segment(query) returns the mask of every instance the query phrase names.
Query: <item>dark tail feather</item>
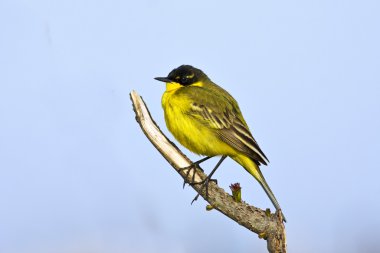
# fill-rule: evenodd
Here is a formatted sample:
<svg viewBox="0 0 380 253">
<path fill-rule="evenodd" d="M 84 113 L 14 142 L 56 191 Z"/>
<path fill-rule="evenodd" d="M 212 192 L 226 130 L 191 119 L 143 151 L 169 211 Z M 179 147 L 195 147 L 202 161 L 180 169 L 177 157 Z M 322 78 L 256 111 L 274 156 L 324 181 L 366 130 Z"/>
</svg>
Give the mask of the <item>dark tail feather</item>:
<svg viewBox="0 0 380 253">
<path fill-rule="evenodd" d="M 262 187 L 271 201 L 274 206 L 275 206 L 276 210 L 282 210 L 278 202 L 270 188 L 261 172 L 259 168 L 258 171 L 261 177 L 261 181 L 260 179 L 259 182 Z M 286 219 L 284 215 L 281 211 L 282 217 L 285 222 L 286 222 Z"/>
</svg>

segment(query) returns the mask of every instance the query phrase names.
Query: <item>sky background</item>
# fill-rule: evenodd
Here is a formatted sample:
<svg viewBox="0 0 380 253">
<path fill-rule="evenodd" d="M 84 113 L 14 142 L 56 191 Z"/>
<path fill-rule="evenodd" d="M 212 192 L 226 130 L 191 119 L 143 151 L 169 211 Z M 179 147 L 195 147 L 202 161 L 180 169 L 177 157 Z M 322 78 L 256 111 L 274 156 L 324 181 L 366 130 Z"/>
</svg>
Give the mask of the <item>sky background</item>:
<svg viewBox="0 0 380 253">
<path fill-rule="evenodd" d="M 107 253 L 136 252 L 146 253 L 177 252 L 266 252 L 266 242 L 216 211 L 206 212 L 204 199 L 189 205 L 196 192 L 188 187 L 182 190 L 182 180 L 147 140 L 135 121 L 129 97 L 130 90 L 136 90 L 144 99 L 157 123 L 173 139 L 166 129 L 160 101 L 165 86 L 152 78 L 166 75 L 174 68 L 182 64 L 190 64 L 204 70 L 210 78 L 230 92 L 237 100 L 254 136 L 271 162 L 262 171 L 280 203 L 287 218 L 286 226 L 289 252 L 380 252 L 380 173 L 378 160 L 380 148 L 380 1 L 323 0 L 319 1 L 127 1 L 123 0 L 93 1 L 74 0 L 56 1 L 32 1 L 0 0 L 0 253 Z M 241 182 L 244 200 L 258 207 L 274 209 L 264 192 L 253 178 L 232 160 L 227 160 L 215 174 L 220 186 L 227 190 L 230 183 Z M 216 162 L 215 158 L 202 166 L 208 173 Z M 183 149 L 194 160 L 200 159 Z"/>
</svg>

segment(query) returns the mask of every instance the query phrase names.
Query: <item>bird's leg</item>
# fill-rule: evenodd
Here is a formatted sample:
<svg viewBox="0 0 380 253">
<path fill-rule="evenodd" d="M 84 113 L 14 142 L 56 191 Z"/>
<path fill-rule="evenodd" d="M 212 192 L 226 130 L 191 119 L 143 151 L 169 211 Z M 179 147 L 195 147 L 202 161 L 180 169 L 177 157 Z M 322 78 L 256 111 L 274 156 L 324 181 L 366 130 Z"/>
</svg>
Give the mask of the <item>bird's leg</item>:
<svg viewBox="0 0 380 253">
<path fill-rule="evenodd" d="M 203 171 L 203 170 L 199 168 L 199 164 L 213 157 L 214 156 L 208 156 L 206 157 L 201 159 L 193 163 L 189 166 L 185 167 L 179 169 L 179 171 L 185 170 L 187 169 L 186 177 L 187 179 L 189 175 L 191 171 L 191 170 L 195 170 L 194 171 L 192 178 L 192 182 L 194 182 L 195 178 L 195 171 L 197 168 Z M 183 189 L 184 188 L 186 183 L 187 183 L 185 178 L 183 185 Z"/>
<path fill-rule="evenodd" d="M 211 180 L 212 175 L 213 175 L 224 160 L 227 156 L 225 155 L 223 155 L 219 161 L 211 172 L 206 178 L 206 179 L 201 182 L 193 183 L 193 185 L 196 184 L 202 184 L 201 188 L 199 189 L 198 193 L 192 201 L 191 204 L 198 199 L 198 198 L 204 187 L 206 187 L 206 198 L 208 198 L 208 185 Z"/>
</svg>

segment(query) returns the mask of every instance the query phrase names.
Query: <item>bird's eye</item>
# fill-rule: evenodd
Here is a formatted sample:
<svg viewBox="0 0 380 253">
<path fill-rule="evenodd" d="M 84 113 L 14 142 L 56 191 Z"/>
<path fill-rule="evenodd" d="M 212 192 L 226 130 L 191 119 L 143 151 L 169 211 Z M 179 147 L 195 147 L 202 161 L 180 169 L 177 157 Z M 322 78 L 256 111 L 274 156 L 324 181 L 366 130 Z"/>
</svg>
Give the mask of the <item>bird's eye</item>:
<svg viewBox="0 0 380 253">
<path fill-rule="evenodd" d="M 181 83 L 186 83 L 188 80 L 188 78 L 186 77 L 182 77 L 181 79 Z"/>
</svg>

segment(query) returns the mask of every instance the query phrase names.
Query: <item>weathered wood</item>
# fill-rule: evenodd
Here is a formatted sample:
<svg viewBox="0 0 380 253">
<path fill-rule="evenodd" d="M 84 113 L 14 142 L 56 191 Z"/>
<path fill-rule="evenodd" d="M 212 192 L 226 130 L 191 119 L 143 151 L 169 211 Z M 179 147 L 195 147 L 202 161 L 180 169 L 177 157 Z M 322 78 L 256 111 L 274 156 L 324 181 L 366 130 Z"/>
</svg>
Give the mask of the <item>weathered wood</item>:
<svg viewBox="0 0 380 253">
<path fill-rule="evenodd" d="M 286 253 L 286 241 L 285 228 L 280 211 L 272 214 L 258 208 L 251 206 L 244 202 L 240 203 L 234 201 L 231 195 L 228 194 L 214 182 L 210 182 L 207 197 L 205 188 L 201 191 L 201 185 L 191 185 L 211 206 L 244 227 L 257 234 L 261 238 L 267 240 L 267 247 L 269 252 L 274 253 Z M 192 161 L 185 156 L 174 143 L 171 142 L 161 131 L 150 115 L 149 111 L 141 97 L 135 91 L 131 91 L 130 96 L 133 104 L 133 108 L 136 114 L 136 119 L 145 135 L 155 147 L 176 171 L 187 181 L 194 179 L 194 182 L 200 182 L 207 177 L 201 170 L 180 169 L 191 165 Z"/>
</svg>

